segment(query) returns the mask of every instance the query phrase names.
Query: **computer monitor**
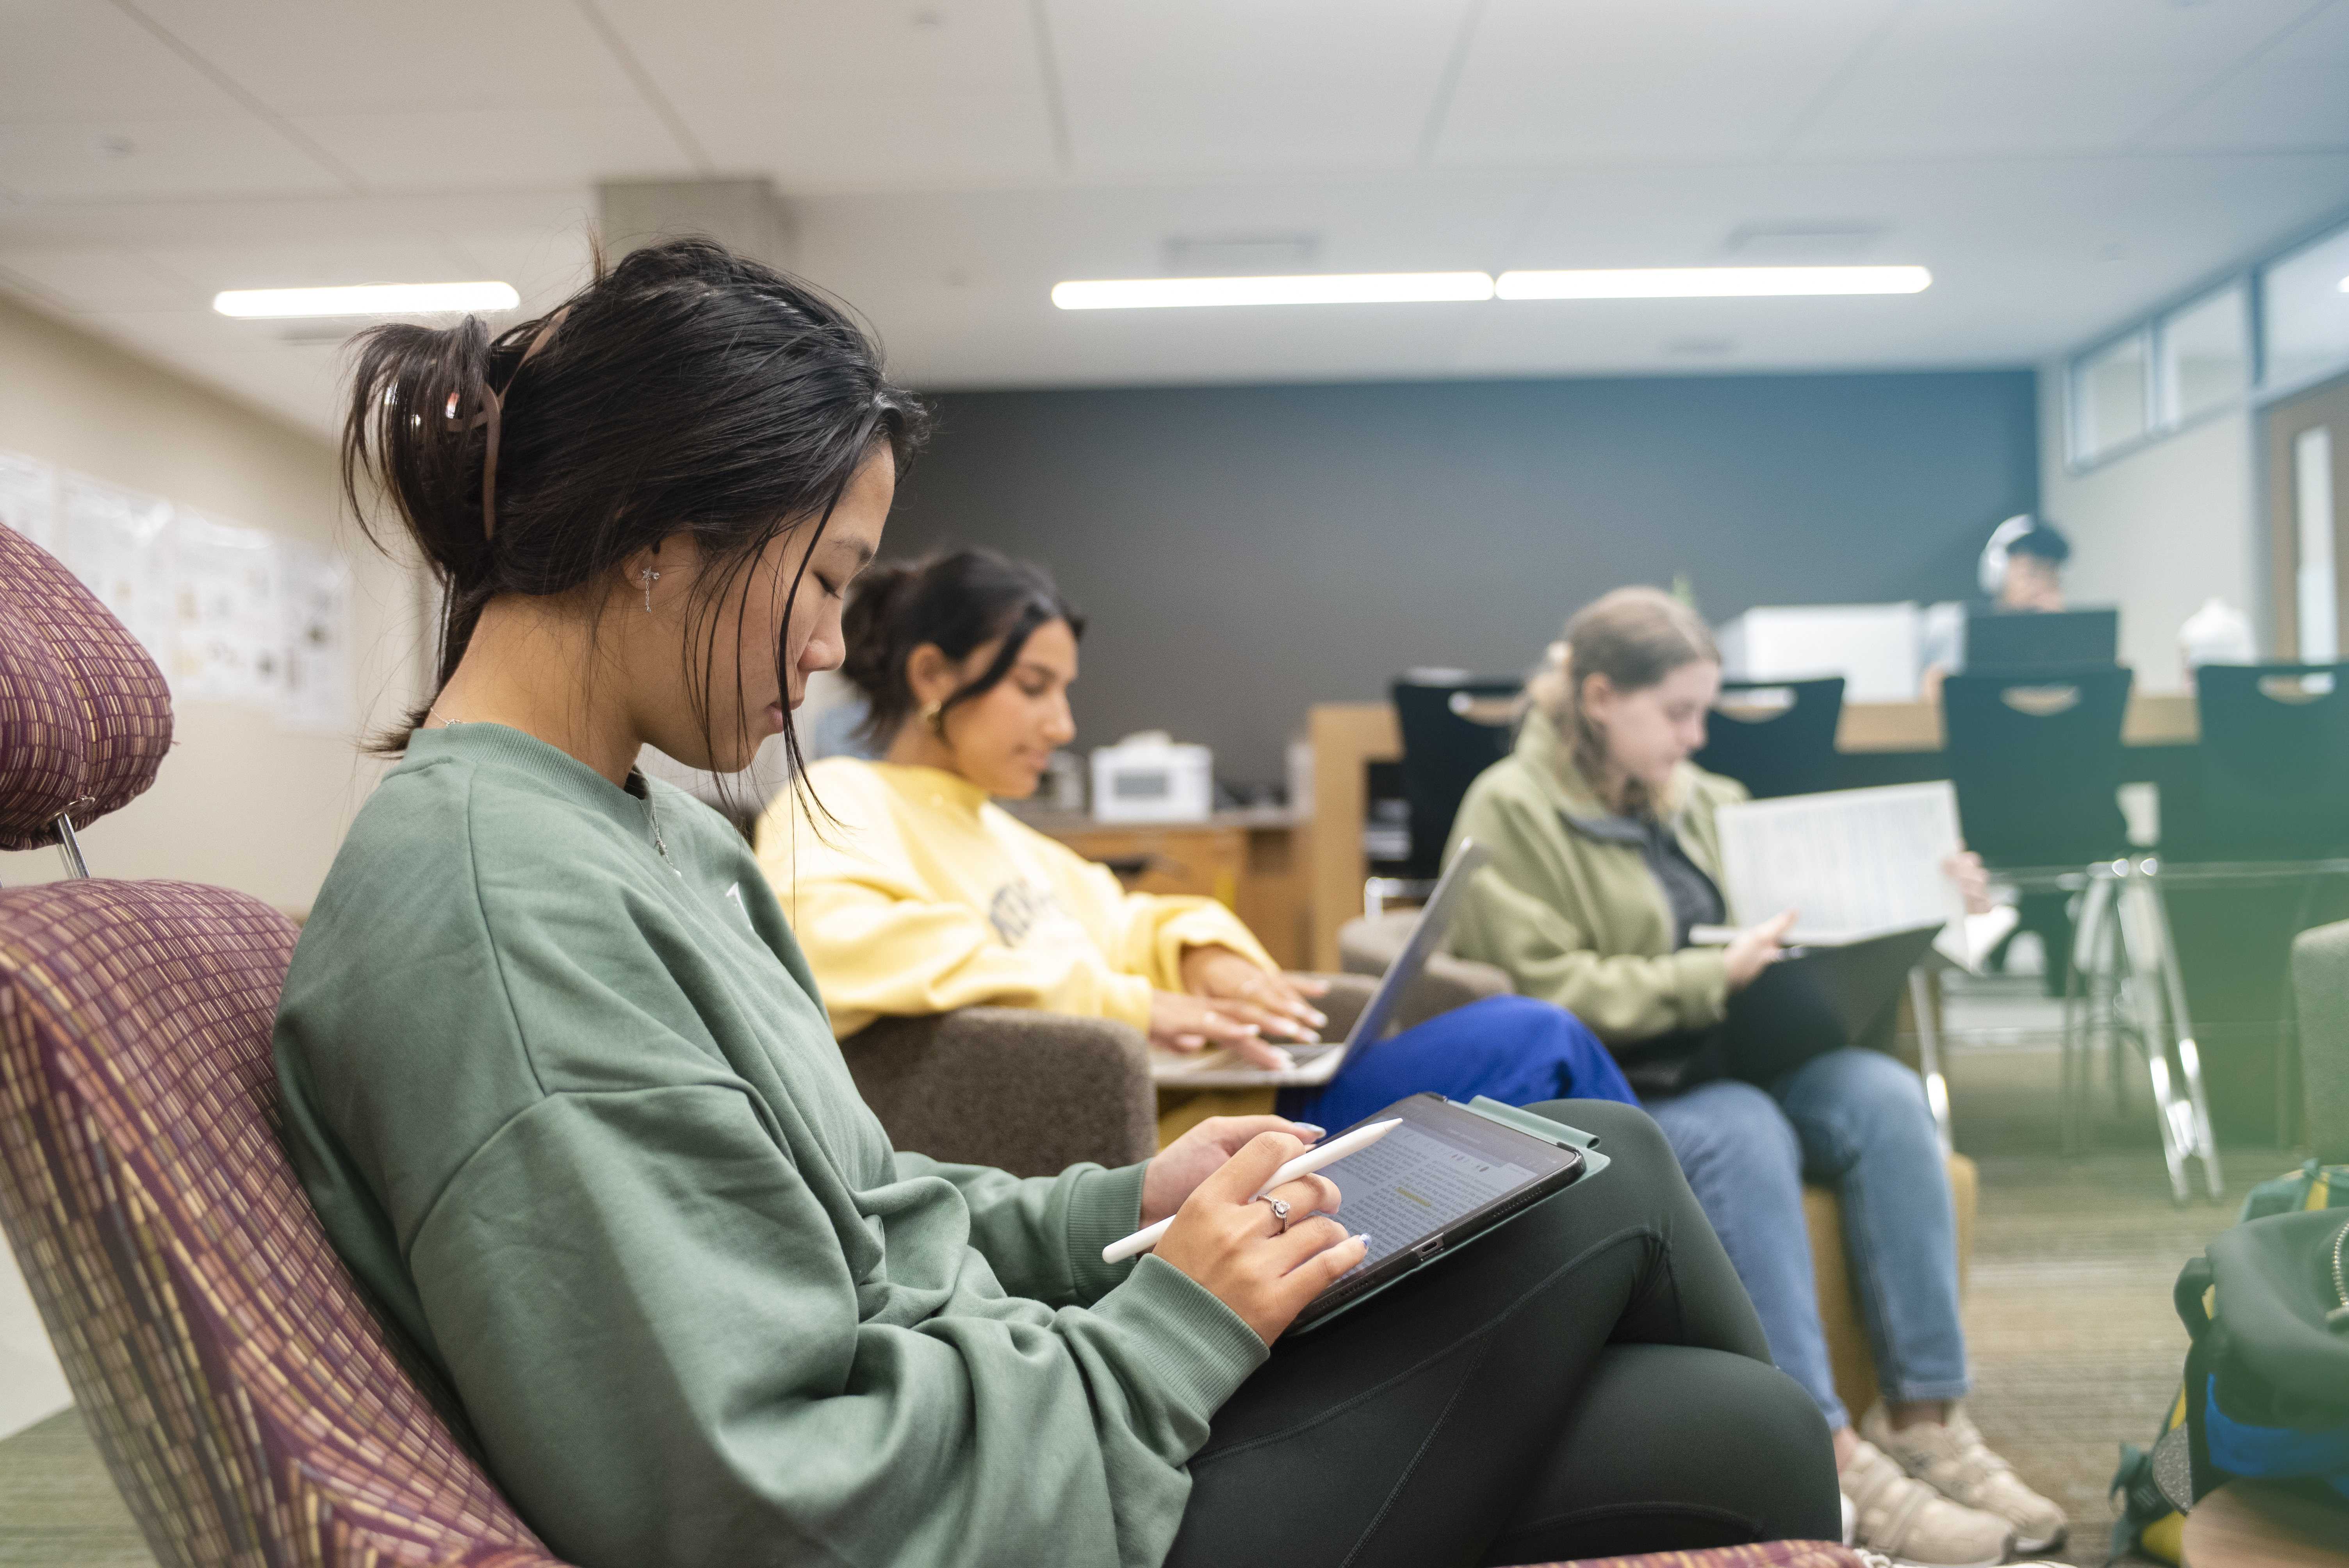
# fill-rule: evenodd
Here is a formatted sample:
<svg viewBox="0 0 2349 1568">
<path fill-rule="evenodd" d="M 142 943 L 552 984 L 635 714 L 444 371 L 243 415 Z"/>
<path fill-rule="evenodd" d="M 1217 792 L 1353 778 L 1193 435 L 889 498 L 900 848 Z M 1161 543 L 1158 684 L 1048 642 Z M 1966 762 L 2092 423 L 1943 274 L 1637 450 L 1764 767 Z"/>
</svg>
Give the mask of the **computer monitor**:
<svg viewBox="0 0 2349 1568">
<path fill-rule="evenodd" d="M 1970 610 L 1966 623 L 1964 668 L 1969 674 L 1995 674 L 2004 670 L 2040 669 L 2070 665 L 2112 666 L 2118 662 L 2118 612 L 2114 608 L 2045 613 Z"/>
</svg>

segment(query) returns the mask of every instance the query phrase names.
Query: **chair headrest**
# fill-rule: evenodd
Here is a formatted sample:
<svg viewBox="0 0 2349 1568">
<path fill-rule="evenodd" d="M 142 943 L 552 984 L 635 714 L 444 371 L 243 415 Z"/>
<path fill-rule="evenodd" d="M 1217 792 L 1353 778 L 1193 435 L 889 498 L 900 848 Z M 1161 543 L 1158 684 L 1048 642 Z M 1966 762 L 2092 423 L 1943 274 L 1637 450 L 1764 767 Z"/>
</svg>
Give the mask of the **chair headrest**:
<svg viewBox="0 0 2349 1568">
<path fill-rule="evenodd" d="M 172 737 L 170 693 L 161 672 L 129 632 L 55 557 L 0 524 L 0 849 L 21 850 L 56 842 L 55 819 L 68 812 L 77 830 L 138 797 L 151 783 Z"/>
</svg>

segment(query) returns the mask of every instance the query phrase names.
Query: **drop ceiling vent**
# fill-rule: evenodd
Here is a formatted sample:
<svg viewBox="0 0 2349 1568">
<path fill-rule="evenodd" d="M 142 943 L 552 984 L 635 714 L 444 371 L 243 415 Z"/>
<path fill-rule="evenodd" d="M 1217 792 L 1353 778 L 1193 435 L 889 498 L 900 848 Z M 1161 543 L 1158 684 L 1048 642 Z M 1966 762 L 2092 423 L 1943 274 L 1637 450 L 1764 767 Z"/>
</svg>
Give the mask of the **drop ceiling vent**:
<svg viewBox="0 0 2349 1568">
<path fill-rule="evenodd" d="M 1260 275 L 1284 276 L 1316 272 L 1319 248 L 1319 238 L 1313 234 L 1247 232 L 1219 235 L 1170 237 L 1163 246 L 1166 275 L 1215 277 Z"/>
<path fill-rule="evenodd" d="M 1747 265 L 1825 265 L 1857 262 L 1869 253 L 1889 232 L 1888 225 L 1852 220 L 1750 222 L 1733 230 L 1723 244 L 1724 253 Z"/>
</svg>

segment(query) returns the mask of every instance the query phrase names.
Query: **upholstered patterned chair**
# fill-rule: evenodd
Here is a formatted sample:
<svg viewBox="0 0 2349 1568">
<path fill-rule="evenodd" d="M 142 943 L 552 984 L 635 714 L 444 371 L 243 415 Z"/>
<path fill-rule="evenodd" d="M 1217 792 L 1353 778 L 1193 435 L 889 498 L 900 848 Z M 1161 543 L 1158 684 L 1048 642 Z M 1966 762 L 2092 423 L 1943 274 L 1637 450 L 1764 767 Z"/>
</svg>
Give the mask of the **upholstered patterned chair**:
<svg viewBox="0 0 2349 1568">
<path fill-rule="evenodd" d="M 157 1558 L 169 1568 L 408 1561 L 513 1564 L 552 1561 L 486 1478 L 387 1338 L 328 1245 L 281 1149 L 269 1032 L 296 933 L 290 922 L 254 898 L 195 884 L 85 879 L 0 891 L 0 1218 L 92 1435 Z M 106 610 L 47 555 L 0 527 L 0 842 L 16 849 L 54 841 L 138 795 L 153 779 L 171 734 L 168 690 L 150 660 Z"/>
<path fill-rule="evenodd" d="M 0 892 L 0 1218 L 98 1449 L 163 1568 L 357 1568 L 429 1562 L 438 1568 L 561 1568 L 483 1474 L 423 1364 L 388 1338 L 328 1244 L 282 1150 L 269 1035 L 296 933 L 288 920 L 247 895 L 195 884 L 83 878 Z M 0 841 L 15 849 L 52 841 L 139 794 L 152 779 L 171 730 L 163 680 L 129 635 L 49 557 L 0 527 Z M 1814 1542 L 1780 1543 L 1607 1561 L 1603 1568 L 1863 1568 L 1845 1549 Z"/>
</svg>

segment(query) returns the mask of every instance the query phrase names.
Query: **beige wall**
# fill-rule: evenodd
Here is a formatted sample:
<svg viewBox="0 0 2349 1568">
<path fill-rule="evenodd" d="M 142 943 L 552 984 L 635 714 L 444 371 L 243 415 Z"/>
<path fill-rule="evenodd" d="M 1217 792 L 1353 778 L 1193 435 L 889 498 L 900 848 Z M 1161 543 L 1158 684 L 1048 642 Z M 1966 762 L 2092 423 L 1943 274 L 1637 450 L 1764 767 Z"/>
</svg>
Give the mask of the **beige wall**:
<svg viewBox="0 0 2349 1568">
<path fill-rule="evenodd" d="M 2081 605 L 2119 604 L 2123 661 L 2134 666 L 2139 689 L 2179 690 L 2185 684 L 2178 644 L 2178 628 L 2211 596 L 2220 596 L 2263 627 L 2252 417 L 2247 409 L 2232 410 L 2084 473 L 2071 473 L 2064 461 L 2064 375 L 2060 364 L 2041 376 L 2042 513 L 2066 531 L 2075 549 L 2066 577 L 2070 600 Z"/>
<path fill-rule="evenodd" d="M 59 324 L 0 299 L 0 447 L 191 507 L 219 519 L 334 547 L 354 566 L 354 686 L 361 717 L 370 727 L 410 698 L 419 614 L 413 576 L 378 556 L 338 507 L 330 443 Z M 175 744 L 149 793 L 82 835 L 93 873 L 106 877 L 187 879 L 239 888 L 290 910 L 308 907 L 351 817 L 379 772 L 346 737 L 288 733 L 266 712 L 184 700 L 175 706 Z M 0 853 L 0 884 L 47 881 L 62 872 L 55 851 Z"/>
</svg>

